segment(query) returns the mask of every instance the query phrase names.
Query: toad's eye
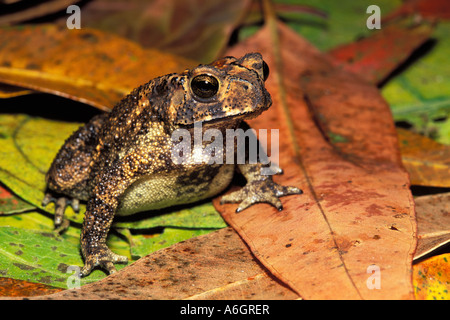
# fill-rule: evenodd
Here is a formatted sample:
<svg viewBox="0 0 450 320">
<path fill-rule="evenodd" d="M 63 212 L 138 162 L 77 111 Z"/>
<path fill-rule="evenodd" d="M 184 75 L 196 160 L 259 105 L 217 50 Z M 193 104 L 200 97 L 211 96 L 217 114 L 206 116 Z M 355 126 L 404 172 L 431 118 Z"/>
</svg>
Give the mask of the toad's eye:
<svg viewBox="0 0 450 320">
<path fill-rule="evenodd" d="M 213 96 L 217 94 L 219 87 L 219 83 L 217 79 L 212 76 L 208 75 L 199 75 L 195 77 L 194 77 L 191 82 L 191 87 L 194 94 L 198 97 L 204 99 L 212 98 Z"/>
<path fill-rule="evenodd" d="M 267 63 L 263 61 L 263 77 L 264 79 L 262 80 L 266 81 L 269 75 L 269 68 L 267 64 L 265 64 Z"/>
</svg>

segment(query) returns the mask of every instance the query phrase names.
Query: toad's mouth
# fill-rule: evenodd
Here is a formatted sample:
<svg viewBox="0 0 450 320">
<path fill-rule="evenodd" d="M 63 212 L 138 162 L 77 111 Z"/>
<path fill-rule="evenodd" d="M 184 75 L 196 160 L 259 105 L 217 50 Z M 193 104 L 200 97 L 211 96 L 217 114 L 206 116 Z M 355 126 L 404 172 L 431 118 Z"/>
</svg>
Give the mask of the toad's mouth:
<svg viewBox="0 0 450 320">
<path fill-rule="evenodd" d="M 271 104 L 269 104 L 266 106 L 257 108 L 254 110 L 249 111 L 240 113 L 235 115 L 225 115 L 221 117 L 210 118 L 206 117 L 198 117 L 200 118 L 189 123 L 180 123 L 178 127 L 188 129 L 193 128 L 196 123 L 202 123 L 212 128 L 217 127 L 229 127 L 231 128 L 235 126 L 235 123 L 240 123 L 241 121 L 253 119 L 257 117 L 263 112 L 270 108 Z"/>
</svg>

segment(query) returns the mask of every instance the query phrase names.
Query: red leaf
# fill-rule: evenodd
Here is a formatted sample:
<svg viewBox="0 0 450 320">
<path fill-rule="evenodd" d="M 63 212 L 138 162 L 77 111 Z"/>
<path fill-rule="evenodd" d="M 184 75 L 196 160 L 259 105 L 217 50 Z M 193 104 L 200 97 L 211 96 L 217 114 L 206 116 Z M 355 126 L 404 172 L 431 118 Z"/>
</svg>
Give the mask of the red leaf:
<svg viewBox="0 0 450 320">
<path fill-rule="evenodd" d="M 349 44 L 343 45 L 331 50 L 329 53 L 335 60 L 335 65 L 340 67 L 347 71 L 356 73 L 366 80 L 375 84 L 379 83 L 386 79 L 392 72 L 410 57 L 412 52 L 422 45 L 430 36 L 433 28 L 428 24 L 422 24 L 418 26 L 407 26 L 403 23 L 398 23 L 384 27 L 379 31 L 375 31 L 371 36 Z"/>
<path fill-rule="evenodd" d="M 403 5 L 383 19 L 384 22 L 392 20 L 396 18 L 411 15 L 413 14 L 420 15 L 425 18 L 434 19 L 450 19 L 450 2 L 447 0 L 408 0 L 410 1 L 405 1 Z"/>
</svg>

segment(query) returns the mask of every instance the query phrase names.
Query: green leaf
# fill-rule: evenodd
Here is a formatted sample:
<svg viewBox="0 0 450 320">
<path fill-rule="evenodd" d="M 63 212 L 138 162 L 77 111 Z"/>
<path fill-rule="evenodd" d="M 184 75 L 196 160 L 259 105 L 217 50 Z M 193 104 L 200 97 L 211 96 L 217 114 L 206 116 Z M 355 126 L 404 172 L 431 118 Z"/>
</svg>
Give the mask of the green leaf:
<svg viewBox="0 0 450 320">
<path fill-rule="evenodd" d="M 45 175 L 54 157 L 64 142 L 80 125 L 79 123 L 71 123 L 61 122 L 20 114 L 0 114 L 0 137 L 2 148 L 0 155 L 0 181 L 16 194 L 29 203 L 48 212 L 53 213 L 55 205 L 51 204 L 44 208 L 41 204 L 43 198 L 46 190 Z M 67 219 L 77 222 L 82 222 L 82 216 L 77 214 L 69 207 L 66 212 Z M 84 212 L 84 206 L 81 210 Z"/>
<path fill-rule="evenodd" d="M 287 25 L 300 34 L 322 51 L 326 51 L 341 44 L 350 43 L 354 41 L 358 38 L 370 34 L 374 30 L 369 30 L 365 24 L 370 15 L 366 13 L 368 6 L 373 5 L 379 5 L 381 12 L 381 16 L 387 15 L 403 3 L 399 0 L 370 0 L 348 1 L 320 0 L 276 0 L 275 3 L 298 5 L 314 8 L 327 14 L 326 18 L 319 17 L 318 15 L 301 13 L 293 11 L 287 14 L 283 11 L 283 16 L 287 21 Z M 243 30 L 242 37 L 247 37 L 259 29 L 252 27 Z"/>
<path fill-rule="evenodd" d="M 444 144 L 450 144 L 450 67 L 448 63 L 448 54 L 450 51 L 450 42 L 447 37 L 450 31 L 450 22 L 442 22 L 436 28 L 432 36 L 437 39 L 436 43 L 426 55 L 422 57 L 407 69 L 403 71 L 383 87 L 382 94 L 391 106 L 395 120 L 408 122 L 413 126 L 416 131 L 431 137 L 437 141 Z"/>
<path fill-rule="evenodd" d="M 149 254 L 150 253 L 169 246 L 182 241 L 211 232 L 211 230 L 199 229 L 188 229 L 168 228 L 164 228 L 163 233 L 149 236 L 147 235 L 137 235 L 133 236 L 134 245 L 131 246 L 131 251 L 133 258 L 139 258 Z"/>
<path fill-rule="evenodd" d="M 67 273 L 67 267 L 72 266 L 81 267 L 83 264 L 78 245 L 75 245 L 73 239 L 67 242 L 69 235 L 57 236 L 54 232 L 31 230 L 14 227 L 0 227 L 0 275 L 6 277 L 51 285 L 62 288 L 67 288 L 67 282 L 73 272 Z M 105 277 L 105 273 L 99 270 L 95 270 L 89 277 L 81 279 L 81 285 L 99 280 Z M 117 265 L 118 269 L 124 267 Z"/>
<path fill-rule="evenodd" d="M 57 287 L 66 288 L 68 278 L 74 273 L 66 273 L 68 265 L 82 267 L 83 261 L 80 252 L 80 229 L 76 227 L 70 227 L 60 237 L 53 232 L 53 219 L 37 212 L 24 213 L 0 217 L 0 276 L 46 284 Z M 143 256 L 181 241 L 197 236 L 211 232 L 213 229 L 194 229 L 169 227 L 154 233 L 131 234 L 123 229 L 117 230 L 127 236 L 131 246 L 123 239 L 112 232 L 108 235 L 107 244 L 112 251 L 129 257 L 130 263 Z M 81 280 L 81 285 L 100 280 L 107 275 L 101 270 L 95 270 L 91 275 Z M 124 265 L 116 265 L 116 269 L 121 269 Z"/>
<path fill-rule="evenodd" d="M 148 212 L 141 213 L 133 216 L 131 221 L 122 219 L 119 218 L 117 222 L 114 223 L 114 226 L 119 228 L 142 229 L 148 229 L 158 227 L 175 227 L 186 228 L 209 229 L 214 229 L 223 228 L 227 226 L 223 219 L 214 207 L 210 201 L 193 207 L 179 208 L 158 211 L 154 213 Z"/>
<path fill-rule="evenodd" d="M 28 212 L 0 217 L 0 276 L 46 284 L 66 289 L 67 278 L 74 273 L 66 274 L 67 266 L 75 266 L 82 267 L 84 263 L 80 251 L 80 229 L 76 227 L 70 227 L 60 236 L 53 232 L 53 219 L 38 212 Z M 130 247 L 126 241 L 112 233 L 107 240 L 107 244 L 114 252 L 128 256 L 131 261 Z M 107 276 L 102 270 L 96 270 L 88 277 L 82 279 L 81 285 L 99 280 Z M 117 265 L 118 270 L 124 265 Z"/>
<path fill-rule="evenodd" d="M 0 225 L 3 227 L 15 227 L 30 230 L 49 232 L 53 232 L 53 219 L 41 213 L 34 211 L 30 211 L 30 212 L 14 214 L 9 215 L 0 217 Z M 67 232 L 71 232 L 74 228 L 69 228 Z M 76 237 L 76 234 L 70 233 L 72 236 Z"/>
</svg>

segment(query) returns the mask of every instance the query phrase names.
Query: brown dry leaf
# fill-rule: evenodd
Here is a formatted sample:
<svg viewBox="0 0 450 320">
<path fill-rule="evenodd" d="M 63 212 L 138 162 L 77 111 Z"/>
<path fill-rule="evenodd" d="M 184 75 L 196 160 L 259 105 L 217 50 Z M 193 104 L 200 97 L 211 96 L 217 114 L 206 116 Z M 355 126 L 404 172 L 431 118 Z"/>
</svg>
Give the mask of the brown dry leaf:
<svg viewBox="0 0 450 320">
<path fill-rule="evenodd" d="M 251 2 L 247 0 L 193 0 L 189 1 L 181 0 L 158 0 L 154 1 L 140 0 L 95 0 L 84 4 L 82 8 L 82 26 L 117 34 L 138 43 L 144 47 L 149 47 L 181 56 L 194 59 L 201 62 L 208 63 L 217 58 L 218 53 L 223 53 L 228 43 L 231 33 L 241 22 Z M 65 25 L 67 17 L 57 22 Z"/>
<path fill-rule="evenodd" d="M 418 259 L 441 247 L 450 243 L 450 193 L 445 193 L 441 194 L 422 196 L 415 199 L 418 228 L 418 245 L 414 258 Z"/>
<path fill-rule="evenodd" d="M 219 205 L 217 199 L 214 204 L 230 225 L 235 228 L 257 258 L 277 277 L 286 283 L 305 299 L 412 299 L 411 266 L 416 243 L 415 232 L 414 204 L 409 187 L 408 175 L 402 167 L 394 125 L 388 106 L 376 88 L 357 76 L 339 70 L 317 50 L 281 23 L 271 22 L 254 36 L 227 53 L 238 57 L 245 52 L 260 51 L 272 71 L 266 86 L 274 101 L 272 108 L 250 123 L 254 129 L 280 129 L 279 162 L 285 174 L 273 178 L 280 183 L 303 188 L 304 194 L 282 198 L 284 210 L 280 212 L 265 204 L 254 205 L 239 214 L 235 213 L 236 205 Z M 381 289 L 369 289 L 367 282 L 370 275 L 367 270 L 373 264 L 381 270 Z"/>
<path fill-rule="evenodd" d="M 89 104 L 103 110 L 109 110 L 124 96 L 136 87 L 158 76 L 173 72 L 180 72 L 186 68 L 195 66 L 197 62 L 150 49 L 144 49 L 132 42 L 113 35 L 96 30 L 90 29 L 71 30 L 48 25 L 0 29 L 0 82 L 58 95 Z"/>
<path fill-rule="evenodd" d="M 62 291 L 62 289 L 49 286 L 44 284 L 34 283 L 26 281 L 8 278 L 0 277 L 0 297 L 26 297 L 33 296 L 50 294 Z"/>
<path fill-rule="evenodd" d="M 299 299 L 298 295 L 269 275 L 266 270 L 259 265 L 235 231 L 230 228 L 226 228 L 212 233 L 187 240 L 161 250 L 142 258 L 133 264 L 106 278 L 95 283 L 89 284 L 78 289 L 68 290 L 46 296 L 33 298 L 40 299 L 206 299 L 271 299 Z"/>
<path fill-rule="evenodd" d="M 42 2 L 28 3 L 24 3 L 27 1 L 22 1 L 22 3 L 17 6 L 14 2 L 18 2 L 13 0 L 2 4 L 0 0 L 0 9 L 5 11 L 0 12 L 0 26 L 5 26 L 34 19 L 48 15 L 53 14 L 59 11 L 65 10 L 67 7 L 81 1 L 77 0 L 49 0 Z M 7 12 L 7 14 L 3 13 Z"/>
<path fill-rule="evenodd" d="M 399 128 L 397 130 L 403 163 L 410 175 L 411 184 L 415 185 L 439 187 L 450 187 L 450 147 L 439 143 L 422 135 L 411 132 L 411 131 Z"/>
</svg>

